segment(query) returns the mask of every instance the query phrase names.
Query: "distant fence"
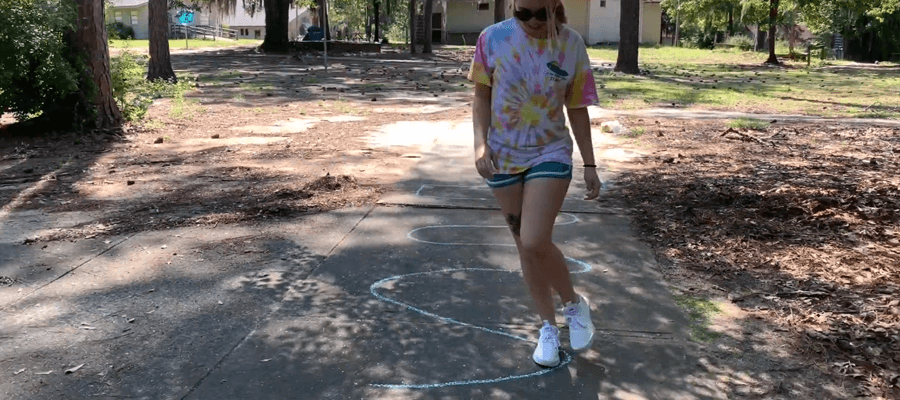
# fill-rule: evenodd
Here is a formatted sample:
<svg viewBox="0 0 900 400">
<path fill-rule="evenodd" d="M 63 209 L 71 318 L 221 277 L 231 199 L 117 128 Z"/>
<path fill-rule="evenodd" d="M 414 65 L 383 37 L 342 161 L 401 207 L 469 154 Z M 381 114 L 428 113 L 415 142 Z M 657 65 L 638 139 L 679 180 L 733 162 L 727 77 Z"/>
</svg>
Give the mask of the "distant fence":
<svg viewBox="0 0 900 400">
<path fill-rule="evenodd" d="M 238 30 L 202 25 L 192 25 L 170 24 L 170 38 L 205 38 L 210 37 L 212 38 L 219 37 L 231 39 L 238 39 Z"/>
</svg>

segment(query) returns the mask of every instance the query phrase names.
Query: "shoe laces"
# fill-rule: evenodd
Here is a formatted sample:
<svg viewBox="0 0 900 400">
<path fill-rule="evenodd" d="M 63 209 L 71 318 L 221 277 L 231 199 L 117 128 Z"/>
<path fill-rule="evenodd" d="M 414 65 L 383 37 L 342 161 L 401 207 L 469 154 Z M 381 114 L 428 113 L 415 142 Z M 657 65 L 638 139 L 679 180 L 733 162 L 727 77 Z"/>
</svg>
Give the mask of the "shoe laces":
<svg viewBox="0 0 900 400">
<path fill-rule="evenodd" d="M 540 341 L 547 343 L 551 343 L 558 342 L 557 334 L 553 331 L 552 327 L 548 327 L 541 328 L 541 334 Z"/>
<path fill-rule="evenodd" d="M 577 317 L 578 313 L 577 306 L 573 305 L 566 308 L 565 313 L 568 325 L 571 327 L 575 326 L 573 327 L 584 329 L 587 327 L 579 321 Z"/>
</svg>

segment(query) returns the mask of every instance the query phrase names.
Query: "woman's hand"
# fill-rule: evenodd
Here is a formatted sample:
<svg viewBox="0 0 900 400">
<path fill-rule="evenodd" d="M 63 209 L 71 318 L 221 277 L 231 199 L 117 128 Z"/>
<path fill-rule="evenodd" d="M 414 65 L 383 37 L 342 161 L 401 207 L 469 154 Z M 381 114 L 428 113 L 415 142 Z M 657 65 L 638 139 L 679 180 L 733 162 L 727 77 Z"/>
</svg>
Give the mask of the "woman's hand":
<svg viewBox="0 0 900 400">
<path fill-rule="evenodd" d="M 593 200 L 599 198 L 599 193 L 602 183 L 600 180 L 595 167 L 586 167 L 584 173 L 584 178 L 588 191 L 588 192 L 584 198 L 584 200 Z"/>
<path fill-rule="evenodd" d="M 475 163 L 478 174 L 487 179 L 492 179 L 494 175 L 498 170 L 493 159 L 493 153 L 489 146 L 485 146 L 477 150 L 475 155 L 476 159 Z"/>
</svg>

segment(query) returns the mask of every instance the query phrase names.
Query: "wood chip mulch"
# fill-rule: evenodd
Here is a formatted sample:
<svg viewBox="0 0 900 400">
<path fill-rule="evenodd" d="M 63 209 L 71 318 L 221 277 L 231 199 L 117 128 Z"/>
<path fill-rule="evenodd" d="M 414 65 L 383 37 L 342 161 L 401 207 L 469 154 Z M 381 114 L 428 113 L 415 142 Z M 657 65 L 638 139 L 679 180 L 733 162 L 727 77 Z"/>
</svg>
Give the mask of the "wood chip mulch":
<svg viewBox="0 0 900 400">
<path fill-rule="evenodd" d="M 774 123 L 763 131 L 728 128 L 727 122 L 629 121 L 626 126 L 644 125 L 639 138 L 632 134 L 633 142 L 658 149 L 619 178 L 617 200 L 630 204 L 637 228 L 663 261 L 677 267 L 668 270 L 669 278 L 685 278 L 697 292 L 723 296 L 740 307 L 763 315 L 793 336 L 796 353 L 827 366 L 835 376 L 857 384 L 860 395 L 900 399 L 900 128 Z"/>
</svg>

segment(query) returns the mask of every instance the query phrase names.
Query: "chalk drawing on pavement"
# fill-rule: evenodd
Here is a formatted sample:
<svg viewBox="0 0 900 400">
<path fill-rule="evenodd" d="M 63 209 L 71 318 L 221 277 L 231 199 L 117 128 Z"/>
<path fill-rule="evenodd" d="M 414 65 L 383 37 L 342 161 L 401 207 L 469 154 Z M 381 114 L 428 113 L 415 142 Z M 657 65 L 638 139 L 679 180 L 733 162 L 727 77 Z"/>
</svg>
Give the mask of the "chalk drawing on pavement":
<svg viewBox="0 0 900 400">
<path fill-rule="evenodd" d="M 412 312 L 439 320 L 443 322 L 480 330 L 515 340 L 536 343 L 535 341 L 521 336 L 514 335 L 504 331 L 476 325 L 443 316 L 421 309 L 410 304 L 387 297 L 379 293 L 379 289 L 389 283 L 412 277 L 434 275 L 445 275 L 457 272 L 472 271 L 504 273 L 520 273 L 516 270 L 510 270 L 487 268 L 456 268 L 403 274 L 382 279 L 370 285 L 370 293 L 379 300 L 400 306 Z M 375 383 L 370 385 L 376 387 L 394 389 L 430 389 L 455 386 L 464 386 L 488 384 L 535 377 L 549 373 L 566 365 L 572 361 L 572 356 L 567 352 L 563 351 L 564 355 L 561 359 L 560 364 L 552 368 L 544 368 L 530 373 L 507 376 L 489 379 L 467 380 L 419 384 L 411 383 L 390 384 L 386 383 Z M 465 225 L 440 225 L 417 228 L 407 234 L 409 239 L 425 244 L 451 246 L 516 246 L 512 244 L 468 243 L 460 242 L 438 242 L 421 239 L 416 237 L 417 233 L 430 230 L 451 229 L 466 229 L 507 228 L 507 226 Z M 591 271 L 591 264 L 566 256 L 566 260 L 579 266 L 581 270 L 571 272 L 575 274 L 585 273 Z M 567 225 L 576 223 L 580 220 L 573 214 L 561 213 L 565 220 L 555 225 Z"/>
</svg>

